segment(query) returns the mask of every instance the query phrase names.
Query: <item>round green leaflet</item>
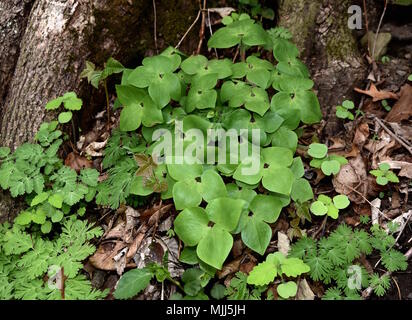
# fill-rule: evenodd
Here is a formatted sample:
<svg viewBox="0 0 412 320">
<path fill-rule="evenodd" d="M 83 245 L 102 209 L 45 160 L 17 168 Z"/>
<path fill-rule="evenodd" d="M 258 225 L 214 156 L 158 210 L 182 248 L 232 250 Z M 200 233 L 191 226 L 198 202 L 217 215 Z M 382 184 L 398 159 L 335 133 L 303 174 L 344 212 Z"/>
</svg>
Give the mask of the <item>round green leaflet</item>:
<svg viewBox="0 0 412 320">
<path fill-rule="evenodd" d="M 133 131 L 139 128 L 141 124 L 142 117 L 143 111 L 141 106 L 137 105 L 131 105 L 123 108 L 120 115 L 119 123 L 119 127 L 121 131 Z"/>
<path fill-rule="evenodd" d="M 195 207 L 199 205 L 202 201 L 202 197 L 198 190 L 199 186 L 197 182 L 193 179 L 188 179 L 186 180 L 182 180 L 175 183 L 173 187 L 173 198 L 175 206 L 177 210 L 181 210 L 186 208 Z"/>
<path fill-rule="evenodd" d="M 261 220 L 266 221 L 264 222 L 272 223 L 276 222 L 280 214 L 283 204 L 277 197 L 269 195 L 264 195 L 260 194 L 255 196 L 251 202 L 249 207 L 255 216 Z"/>
<path fill-rule="evenodd" d="M 297 91 L 296 93 L 292 94 L 285 92 L 279 92 L 274 95 L 272 99 L 271 104 L 272 110 L 277 111 L 283 108 L 290 108 L 295 109 L 300 111 L 301 121 L 306 124 L 311 124 L 319 122 L 322 116 L 320 111 L 320 107 L 319 102 L 314 92 L 305 90 L 306 91 Z"/>
<path fill-rule="evenodd" d="M 62 112 L 58 115 L 58 119 L 59 123 L 64 124 L 69 122 L 72 118 L 72 112 L 70 111 L 66 112 Z"/>
<path fill-rule="evenodd" d="M 241 213 L 245 208 L 247 206 L 247 202 L 241 199 L 234 199 L 226 197 L 221 197 L 213 200 L 209 202 L 206 208 L 206 211 L 210 220 L 217 224 L 220 227 L 230 232 L 234 230 L 237 227 Z"/>
<path fill-rule="evenodd" d="M 293 131 L 287 128 L 282 126 L 279 130 L 272 134 L 272 146 L 288 148 L 289 149 L 293 152 L 295 152 L 297 147 L 298 142 L 298 138 L 296 133 Z"/>
<path fill-rule="evenodd" d="M 326 205 L 322 202 L 318 200 L 318 201 L 313 202 L 310 208 L 310 210 L 314 215 L 321 216 L 325 215 L 328 211 L 328 209 Z"/>
<path fill-rule="evenodd" d="M 270 168 L 264 169 L 262 181 L 263 186 L 268 190 L 274 192 L 279 193 L 283 195 L 290 195 L 295 178 L 292 171 L 288 168 L 276 167 L 274 168 Z"/>
<path fill-rule="evenodd" d="M 287 281 L 289 282 L 283 283 L 278 285 L 277 290 L 279 296 L 285 299 L 287 299 L 296 295 L 297 291 L 297 287 L 296 283 L 292 281 Z"/>
<path fill-rule="evenodd" d="M 283 61 L 287 62 L 291 60 L 293 60 L 299 56 L 299 51 L 297 47 L 291 42 L 285 39 L 277 39 L 273 47 L 273 54 L 276 59 L 276 60 L 281 62 Z"/>
<path fill-rule="evenodd" d="M 241 163 L 237 168 L 232 177 L 238 181 L 251 185 L 259 183 L 262 178 L 263 172 L 263 165 L 264 165 L 262 157 L 257 155 L 244 158 Z M 252 168 L 252 165 L 256 165 L 254 164 L 259 163 L 259 167 L 255 173 L 251 172 Z"/>
<path fill-rule="evenodd" d="M 217 269 L 222 269 L 223 264 L 230 252 L 232 248 L 233 244 L 233 239 L 231 234 L 225 230 L 221 228 L 216 224 L 216 225 L 209 229 L 205 236 L 201 239 L 197 247 L 196 251 L 199 258 L 204 262 L 213 267 Z"/>
<path fill-rule="evenodd" d="M 339 173 L 340 169 L 340 163 L 336 160 L 327 160 L 322 162 L 321 167 L 323 173 L 328 176 L 332 174 L 335 174 Z"/>
<path fill-rule="evenodd" d="M 320 159 L 324 158 L 327 154 L 328 150 L 327 146 L 323 144 L 317 143 L 313 143 L 309 145 L 308 153 L 311 157 L 315 158 Z"/>
<path fill-rule="evenodd" d="M 272 236 L 272 230 L 269 225 L 256 216 L 247 217 L 247 222 L 242 230 L 241 235 L 242 240 L 245 244 L 247 246 L 254 251 L 262 255 L 264 254 Z"/>
<path fill-rule="evenodd" d="M 271 167 L 288 167 L 292 164 L 293 160 L 293 155 L 292 151 L 286 148 L 280 147 L 267 147 L 269 148 L 264 148 L 262 151 L 263 158 L 265 163 Z"/>
<path fill-rule="evenodd" d="M 188 208 L 182 211 L 176 218 L 174 222 L 174 230 L 181 240 L 188 246 L 193 246 L 197 245 L 202 238 L 208 233 L 209 229 L 208 225 L 209 221 L 206 211 L 202 208 L 194 207 L 196 208 Z"/>
<path fill-rule="evenodd" d="M 205 171 L 201 176 L 200 193 L 205 201 L 208 202 L 220 197 L 226 197 L 227 193 L 225 185 L 220 175 L 214 170 L 210 169 Z"/>
<path fill-rule="evenodd" d="M 295 180 L 293 184 L 291 193 L 291 197 L 294 201 L 302 203 L 310 200 L 314 197 L 312 189 L 310 184 L 306 179 L 300 178 Z"/>
<path fill-rule="evenodd" d="M 167 164 L 167 168 L 168 172 L 173 179 L 177 181 L 185 180 L 190 179 L 194 179 L 201 176 L 203 172 L 203 168 L 201 164 L 192 164 L 186 163 L 188 162 L 183 159 L 182 164 L 176 163 L 176 159 L 172 159 L 173 163 Z"/>
<path fill-rule="evenodd" d="M 347 208 L 350 204 L 350 202 L 347 196 L 345 195 L 338 195 L 334 197 L 333 198 L 333 203 L 337 209 L 343 209 Z"/>
<path fill-rule="evenodd" d="M 242 44 L 250 46 L 264 45 L 267 42 L 268 38 L 267 34 L 263 28 L 259 25 L 254 23 L 254 20 L 250 19 L 244 19 L 242 20 L 234 21 L 234 22 L 216 31 L 208 41 L 208 47 L 213 48 L 229 48 L 234 46 L 238 44 Z"/>
</svg>

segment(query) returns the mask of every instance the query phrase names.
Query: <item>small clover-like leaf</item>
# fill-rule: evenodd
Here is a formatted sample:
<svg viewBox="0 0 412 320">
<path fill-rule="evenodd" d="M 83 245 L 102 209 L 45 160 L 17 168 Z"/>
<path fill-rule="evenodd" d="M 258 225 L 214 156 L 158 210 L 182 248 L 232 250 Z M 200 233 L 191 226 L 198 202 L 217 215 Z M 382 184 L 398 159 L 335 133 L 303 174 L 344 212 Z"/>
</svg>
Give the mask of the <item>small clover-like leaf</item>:
<svg viewBox="0 0 412 320">
<path fill-rule="evenodd" d="M 328 149 L 326 145 L 318 143 L 311 143 L 313 144 L 309 145 L 308 154 L 312 157 L 317 159 L 321 159 L 325 157 L 327 155 Z"/>
<path fill-rule="evenodd" d="M 318 216 L 320 216 L 325 215 L 328 211 L 328 209 L 326 205 L 322 202 L 318 200 L 318 201 L 313 202 L 310 208 L 310 211 L 314 214 Z"/>
<path fill-rule="evenodd" d="M 287 299 L 296 295 L 297 291 L 297 286 L 295 282 L 293 281 L 287 281 L 289 282 L 279 284 L 277 288 L 277 291 L 280 297 Z"/>
<path fill-rule="evenodd" d="M 64 124 L 69 122 L 72 118 L 72 112 L 68 111 L 69 112 L 62 112 L 58 115 L 58 119 L 59 123 Z"/>
<path fill-rule="evenodd" d="M 348 207 L 350 203 L 350 202 L 347 196 L 345 195 L 338 195 L 334 197 L 333 198 L 333 203 L 337 209 L 344 209 Z"/>
<path fill-rule="evenodd" d="M 335 174 L 339 173 L 340 169 L 340 163 L 336 160 L 327 160 L 322 162 L 321 167 L 322 171 L 325 175 L 330 176 L 331 174 Z"/>
</svg>

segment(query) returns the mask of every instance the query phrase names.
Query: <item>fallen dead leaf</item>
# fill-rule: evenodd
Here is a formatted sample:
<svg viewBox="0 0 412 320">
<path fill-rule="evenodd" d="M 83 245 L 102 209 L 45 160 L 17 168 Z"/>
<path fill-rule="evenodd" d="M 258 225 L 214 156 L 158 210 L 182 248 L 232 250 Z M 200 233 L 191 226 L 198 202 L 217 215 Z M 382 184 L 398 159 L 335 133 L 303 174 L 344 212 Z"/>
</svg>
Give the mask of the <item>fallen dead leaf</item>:
<svg viewBox="0 0 412 320">
<path fill-rule="evenodd" d="M 396 123 L 405 120 L 409 119 L 412 115 L 412 85 L 406 84 L 400 89 L 400 95 L 399 99 L 388 114 L 385 119 L 387 121 Z"/>
<path fill-rule="evenodd" d="M 295 300 L 314 300 L 315 296 L 315 295 L 306 280 L 307 279 L 301 279 L 298 284 L 298 288 Z"/>
<path fill-rule="evenodd" d="M 90 160 L 73 152 L 72 152 L 70 153 L 69 153 L 65 160 L 65 165 L 74 169 L 78 174 L 82 169 L 87 168 L 93 168 L 93 162 Z"/>
<path fill-rule="evenodd" d="M 356 92 L 370 96 L 373 100 L 374 102 L 383 100 L 388 99 L 393 99 L 398 100 L 398 96 L 395 93 L 386 91 L 382 91 L 378 90 L 374 84 L 372 83 L 369 90 L 364 90 L 357 88 L 354 89 Z"/>
<path fill-rule="evenodd" d="M 280 231 L 276 234 L 278 234 L 278 251 L 282 253 L 286 256 L 287 256 L 290 249 L 290 242 L 288 236 L 284 233 Z"/>
<path fill-rule="evenodd" d="M 359 204 L 365 201 L 358 193 L 353 191 L 353 189 L 357 190 L 360 193 L 366 197 L 368 189 L 368 184 L 366 168 L 362 158 L 359 154 L 358 157 L 349 160 L 348 164 L 342 166 L 340 172 L 334 177 L 332 181 L 336 191 L 341 194 L 347 195 L 351 201 Z"/>
</svg>

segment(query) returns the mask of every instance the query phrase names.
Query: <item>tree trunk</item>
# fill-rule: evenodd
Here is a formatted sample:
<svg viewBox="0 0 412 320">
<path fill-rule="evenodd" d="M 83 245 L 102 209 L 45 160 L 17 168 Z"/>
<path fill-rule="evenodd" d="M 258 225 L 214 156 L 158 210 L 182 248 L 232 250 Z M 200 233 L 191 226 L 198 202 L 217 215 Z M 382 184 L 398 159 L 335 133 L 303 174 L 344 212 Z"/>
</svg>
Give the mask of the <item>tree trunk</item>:
<svg viewBox="0 0 412 320">
<path fill-rule="evenodd" d="M 50 115 L 45 113 L 44 105 L 50 100 L 68 91 L 75 91 L 84 99 L 83 118 L 91 118 L 94 112 L 90 97 L 102 94 L 91 89 L 79 76 L 84 67 L 85 60 L 89 59 L 101 66 L 111 56 L 130 66 L 135 66 L 140 58 L 154 50 L 153 10 L 152 1 L 139 0 L 1 0 L 0 7 L 0 80 L 0 146 L 8 146 L 14 149 L 20 144 L 32 140 L 40 124 Z M 199 8 L 197 2 L 185 0 L 157 0 L 157 17 L 158 45 L 159 49 L 176 44 L 195 18 Z M 18 208 L 9 196 L 0 192 L 0 220 L 14 215 Z M 182 44 L 183 50 L 191 46 L 190 42 L 198 37 L 195 29 Z"/>
<path fill-rule="evenodd" d="M 353 32 L 348 26 L 348 8 L 353 5 L 353 1 L 344 0 L 340 1 L 328 0 L 279 0 L 279 24 L 290 29 L 302 54 L 303 59 L 310 69 L 323 113 L 325 124 L 324 136 L 331 137 L 341 130 L 342 122 L 335 117 L 336 106 L 346 99 L 355 99 L 353 90 L 355 86 L 361 86 L 367 75 L 367 68 L 358 48 L 358 43 Z"/>
<path fill-rule="evenodd" d="M 153 9 L 151 1 L 139 0 L 95 0 L 91 1 L 69 0 L 36 0 L 31 10 L 24 35 L 19 46 L 18 39 L 7 35 L 10 48 L 20 47 L 20 53 L 15 67 L 8 67 L 5 61 L 12 60 L 5 56 L 1 57 L 0 65 L 7 69 L 2 82 L 10 83 L 2 110 L 0 145 L 7 145 L 13 149 L 22 143 L 31 140 L 45 117 L 44 106 L 47 101 L 60 95 L 69 90 L 80 92 L 84 82 L 80 81 L 79 76 L 88 58 L 101 65 L 108 57 L 113 56 L 124 63 L 144 55 L 149 49 L 153 49 Z M 190 25 L 198 10 L 197 3 L 185 0 L 176 0 L 172 1 L 158 0 L 157 5 L 159 41 L 160 48 L 176 43 L 178 39 Z M 11 14 L 5 24 L 11 23 L 19 26 L 20 34 L 24 24 Z M 7 0 L 5 10 L 9 9 L 17 0 Z M 21 3 L 16 10 L 24 10 L 25 6 Z M 12 68 L 14 72 L 11 78 Z"/>
<path fill-rule="evenodd" d="M 26 27 L 28 15 L 29 15 L 33 0 L 26 1 L 16 0 L 2 0 L 0 3 L 0 44 L 1 42 L 0 51 L 0 115 L 1 113 L 1 107 L 5 98 L 16 64 L 20 50 L 20 42 Z"/>
</svg>

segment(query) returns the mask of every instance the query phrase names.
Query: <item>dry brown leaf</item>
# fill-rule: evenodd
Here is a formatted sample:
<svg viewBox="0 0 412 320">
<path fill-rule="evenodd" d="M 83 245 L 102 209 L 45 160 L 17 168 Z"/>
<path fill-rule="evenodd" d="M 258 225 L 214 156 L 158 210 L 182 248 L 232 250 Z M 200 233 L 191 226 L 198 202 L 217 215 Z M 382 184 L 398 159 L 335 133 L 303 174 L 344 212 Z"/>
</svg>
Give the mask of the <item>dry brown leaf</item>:
<svg viewBox="0 0 412 320">
<path fill-rule="evenodd" d="M 353 202 L 358 203 L 363 203 L 365 200 L 357 193 L 353 191 L 353 189 L 357 190 L 361 194 L 366 196 L 368 189 L 368 184 L 366 168 L 362 158 L 359 154 L 358 157 L 349 160 L 348 164 L 344 165 L 341 169 L 339 173 L 333 178 L 333 184 L 337 192 L 341 194 L 347 195 L 349 199 Z"/>
<path fill-rule="evenodd" d="M 372 98 L 374 102 L 383 100 L 388 99 L 393 99 L 398 100 L 398 96 L 395 93 L 386 91 L 382 91 L 378 90 L 374 84 L 372 83 L 369 90 L 364 90 L 357 88 L 354 89 L 356 92 L 364 94 L 369 96 L 372 97 Z"/>
<path fill-rule="evenodd" d="M 401 89 L 399 99 L 388 114 L 385 119 L 386 121 L 391 122 L 398 122 L 409 119 L 412 115 L 412 86 L 406 83 Z"/>
<path fill-rule="evenodd" d="M 73 152 L 69 153 L 65 160 L 65 165 L 75 170 L 76 170 L 78 174 L 82 169 L 87 168 L 93 168 L 93 163 L 92 161 Z"/>
</svg>

